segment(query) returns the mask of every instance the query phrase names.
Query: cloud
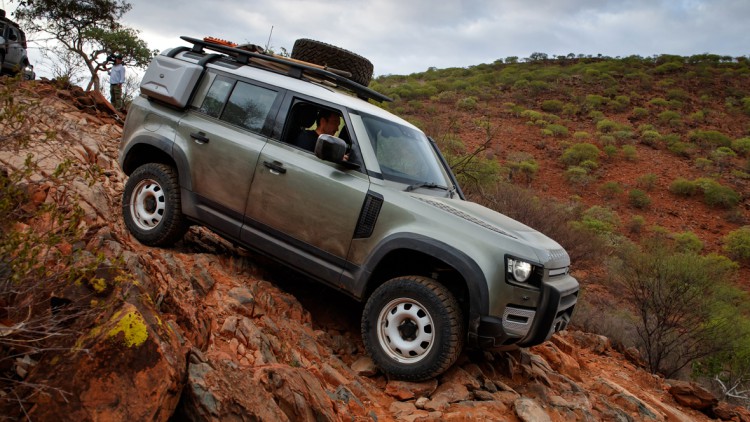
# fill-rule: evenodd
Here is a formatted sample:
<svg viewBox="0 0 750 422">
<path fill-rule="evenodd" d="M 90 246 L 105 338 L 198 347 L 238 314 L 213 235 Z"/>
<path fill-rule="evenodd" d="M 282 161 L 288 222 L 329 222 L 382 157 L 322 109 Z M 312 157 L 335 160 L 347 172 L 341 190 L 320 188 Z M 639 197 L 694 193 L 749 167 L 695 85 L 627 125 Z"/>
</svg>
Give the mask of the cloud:
<svg viewBox="0 0 750 422">
<path fill-rule="evenodd" d="M 536 51 L 552 55 L 583 54 L 616 56 L 670 54 L 688 55 L 705 53 L 738 56 L 750 54 L 750 31 L 746 30 L 746 21 L 750 14 L 750 2 L 742 0 L 515 0 L 279 0 L 253 2 L 234 0 L 197 1 L 189 0 L 130 0 L 133 9 L 124 17 L 124 24 L 139 30 L 151 48 L 162 50 L 184 43 L 178 38 L 183 35 L 196 37 L 211 36 L 265 46 L 270 41 L 270 46 L 278 52 L 282 46 L 290 51 L 297 38 L 310 38 L 336 45 L 369 58 L 374 64 L 376 74 L 406 74 L 423 71 L 430 67 L 462 67 L 486 63 L 510 56 L 527 57 Z"/>
</svg>

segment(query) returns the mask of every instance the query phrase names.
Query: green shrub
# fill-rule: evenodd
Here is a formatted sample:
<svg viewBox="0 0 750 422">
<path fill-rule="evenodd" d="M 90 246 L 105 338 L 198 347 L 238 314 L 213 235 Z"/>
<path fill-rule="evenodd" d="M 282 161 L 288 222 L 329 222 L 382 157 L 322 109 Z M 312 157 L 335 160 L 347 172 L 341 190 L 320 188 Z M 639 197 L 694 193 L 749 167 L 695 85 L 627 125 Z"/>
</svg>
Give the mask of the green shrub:
<svg viewBox="0 0 750 422">
<path fill-rule="evenodd" d="M 667 96 L 666 94 L 667 99 L 672 100 L 685 101 L 689 99 L 689 94 L 685 91 L 682 89 L 678 88 L 674 88 L 667 91 Z"/>
<path fill-rule="evenodd" d="M 575 104 L 567 103 L 563 106 L 562 114 L 568 116 L 574 116 L 579 114 L 580 112 L 580 107 Z"/>
<path fill-rule="evenodd" d="M 669 188 L 670 192 L 679 196 L 687 197 L 695 195 L 699 190 L 699 186 L 695 182 L 682 178 L 678 178 L 672 182 Z"/>
<path fill-rule="evenodd" d="M 632 233 L 640 233 L 645 225 L 645 218 L 641 216 L 637 215 L 633 215 L 635 216 L 632 216 L 628 224 L 628 230 Z"/>
<path fill-rule="evenodd" d="M 746 157 L 750 156 L 750 137 L 743 138 L 737 139 L 732 142 L 732 149 L 738 154 L 742 156 Z"/>
<path fill-rule="evenodd" d="M 620 224 L 620 219 L 616 212 L 608 208 L 600 206 L 593 206 L 585 211 L 579 224 L 583 228 L 594 233 L 601 235 L 605 235 L 612 234 Z"/>
<path fill-rule="evenodd" d="M 722 146 L 727 147 L 731 146 L 732 142 L 730 138 L 721 132 L 714 130 L 695 130 L 690 132 L 688 136 L 690 141 L 705 147 L 720 147 Z"/>
<path fill-rule="evenodd" d="M 603 146 L 603 151 L 604 151 L 608 158 L 613 158 L 617 155 L 619 151 L 617 147 L 614 145 L 610 144 Z"/>
<path fill-rule="evenodd" d="M 640 140 L 646 145 L 652 146 L 657 146 L 662 138 L 659 132 L 655 130 L 644 130 L 641 134 Z"/>
<path fill-rule="evenodd" d="M 567 136 L 569 132 L 567 128 L 567 127 L 557 124 L 550 124 L 546 126 L 546 129 L 551 132 L 552 135 L 559 137 L 563 136 Z"/>
<path fill-rule="evenodd" d="M 661 123 L 671 125 L 669 126 L 676 127 L 682 125 L 682 117 L 680 113 L 671 110 L 667 110 L 658 114 L 658 118 Z"/>
<path fill-rule="evenodd" d="M 612 260 L 611 274 L 615 275 L 616 286 L 622 286 L 622 296 L 635 306 L 639 319 L 636 323 L 638 347 L 645 359 L 650 370 L 671 376 L 700 359 L 710 356 L 733 352 L 734 337 L 738 335 L 735 307 L 724 305 L 726 296 L 721 290 L 736 276 L 737 265 L 723 257 L 715 255 L 702 256 L 693 252 L 678 252 L 671 248 L 661 237 L 642 240 L 643 247 L 634 246 L 621 249 L 617 260 Z M 735 299 L 734 303 L 743 303 Z"/>
<path fill-rule="evenodd" d="M 667 100 L 663 98 L 657 97 L 649 101 L 648 104 L 653 106 L 660 107 L 665 107 L 669 104 Z"/>
<path fill-rule="evenodd" d="M 592 178 L 589 174 L 589 171 L 585 168 L 577 166 L 571 166 L 566 170 L 565 175 L 567 181 L 572 184 L 584 186 L 591 182 Z"/>
<path fill-rule="evenodd" d="M 587 95 L 585 99 L 585 105 L 587 109 L 592 110 L 597 110 L 603 108 L 608 102 L 607 98 L 599 95 Z"/>
<path fill-rule="evenodd" d="M 606 133 L 611 133 L 619 129 L 621 125 L 618 123 L 607 119 L 603 119 L 596 123 L 596 127 L 599 132 Z"/>
<path fill-rule="evenodd" d="M 641 107 L 634 107 L 631 113 L 631 117 L 634 119 L 642 119 L 648 117 L 649 113 L 649 110 L 645 108 Z"/>
<path fill-rule="evenodd" d="M 586 161 L 597 161 L 600 153 L 600 150 L 594 145 L 590 143 L 579 143 L 571 146 L 564 151 L 561 159 L 564 163 L 570 166 L 574 166 Z"/>
<path fill-rule="evenodd" d="M 675 245 L 675 249 L 679 252 L 689 252 L 698 253 L 703 249 L 704 245 L 700 239 L 695 233 L 691 232 L 684 232 L 682 233 L 676 233 L 672 235 Z"/>
<path fill-rule="evenodd" d="M 542 102 L 541 109 L 546 112 L 554 113 L 558 113 L 562 111 L 563 109 L 563 104 L 561 101 L 557 100 L 546 100 Z"/>
<path fill-rule="evenodd" d="M 573 134 L 573 138 L 577 139 L 578 140 L 590 139 L 592 137 L 591 136 L 588 132 L 582 131 L 577 131 Z"/>
<path fill-rule="evenodd" d="M 604 119 L 604 114 L 600 111 L 597 110 L 593 110 L 588 113 L 588 117 L 595 123 L 596 123 L 601 120 Z"/>
<path fill-rule="evenodd" d="M 663 74 L 674 73 L 683 68 L 683 64 L 678 62 L 668 62 L 658 66 L 654 69 L 654 73 L 659 74 Z"/>
<path fill-rule="evenodd" d="M 628 195 L 629 199 L 629 203 L 634 207 L 640 209 L 646 208 L 651 204 L 651 200 L 645 192 L 639 189 L 631 189 Z"/>
<path fill-rule="evenodd" d="M 609 107 L 615 111 L 620 112 L 625 111 L 629 107 L 630 103 L 630 97 L 623 95 L 617 95 L 613 100 L 609 102 Z"/>
<path fill-rule="evenodd" d="M 613 181 L 609 181 L 601 185 L 599 189 L 603 195 L 607 199 L 611 199 L 622 193 L 623 189 L 621 185 L 617 182 Z"/>
<path fill-rule="evenodd" d="M 647 191 L 651 191 L 655 186 L 658 180 L 658 176 L 653 173 L 647 173 L 637 178 L 637 185 L 641 187 Z"/>
<path fill-rule="evenodd" d="M 711 179 L 699 179 L 698 183 L 704 193 L 704 202 L 710 205 L 725 208 L 731 208 L 737 205 L 741 198 L 739 194 L 731 188 L 723 185 Z"/>
<path fill-rule="evenodd" d="M 690 114 L 688 117 L 689 120 L 695 123 L 703 123 L 705 120 L 705 112 L 699 110 L 695 112 Z"/>
<path fill-rule="evenodd" d="M 719 167 L 719 171 L 721 172 L 730 164 L 732 159 L 737 155 L 731 148 L 725 147 L 720 147 L 715 150 L 711 152 L 710 157 Z"/>
<path fill-rule="evenodd" d="M 731 232 L 724 237 L 723 241 L 724 245 L 723 248 L 731 257 L 737 260 L 750 263 L 750 226 L 746 226 Z"/>
<path fill-rule="evenodd" d="M 694 160 L 694 162 L 696 167 L 702 170 L 708 170 L 713 167 L 713 163 L 714 162 L 709 159 L 703 157 L 699 157 Z"/>
<path fill-rule="evenodd" d="M 593 170 L 599 167 L 599 165 L 597 161 L 593 160 L 585 160 L 578 165 L 588 170 Z"/>
<path fill-rule="evenodd" d="M 624 145 L 622 148 L 623 155 L 627 161 L 636 161 L 637 159 L 637 152 L 636 148 L 632 145 Z"/>
<path fill-rule="evenodd" d="M 456 107 L 461 110 L 472 111 L 470 110 L 475 110 L 477 106 L 477 101 L 476 97 L 470 96 L 471 97 L 466 97 L 458 100 L 456 103 Z"/>
<path fill-rule="evenodd" d="M 695 148 L 693 145 L 686 143 L 677 141 L 668 145 L 668 150 L 676 155 L 687 157 L 691 155 Z"/>
<path fill-rule="evenodd" d="M 511 153 L 505 165 L 510 169 L 509 180 L 513 182 L 520 181 L 527 184 L 532 181 L 539 169 L 539 165 L 534 159 L 532 155 L 525 153 Z"/>
<path fill-rule="evenodd" d="M 749 115 L 750 115 L 750 97 L 745 97 L 741 99 L 741 103 L 743 112 Z"/>
</svg>

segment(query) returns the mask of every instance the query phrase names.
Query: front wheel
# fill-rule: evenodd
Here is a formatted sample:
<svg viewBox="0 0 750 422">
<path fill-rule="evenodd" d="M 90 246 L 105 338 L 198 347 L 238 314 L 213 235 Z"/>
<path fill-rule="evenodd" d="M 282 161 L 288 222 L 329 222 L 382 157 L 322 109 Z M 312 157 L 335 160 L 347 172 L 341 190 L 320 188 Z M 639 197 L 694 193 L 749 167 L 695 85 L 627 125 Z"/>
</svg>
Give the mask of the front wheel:
<svg viewBox="0 0 750 422">
<path fill-rule="evenodd" d="M 391 279 L 376 289 L 367 301 L 363 312 L 361 328 L 365 347 L 376 365 L 387 374 L 399 379 L 414 381 L 420 381 L 432 378 L 444 372 L 456 361 L 463 347 L 464 330 L 462 313 L 458 303 L 448 289 L 430 278 L 417 276 L 409 276 Z"/>
<path fill-rule="evenodd" d="M 148 163 L 136 169 L 130 176 L 125 186 L 123 197 L 123 215 L 125 223 L 129 230 L 137 240 L 146 245 L 153 246 L 168 246 L 181 239 L 189 226 L 181 211 L 180 189 L 177 174 L 174 168 L 166 164 Z"/>
</svg>

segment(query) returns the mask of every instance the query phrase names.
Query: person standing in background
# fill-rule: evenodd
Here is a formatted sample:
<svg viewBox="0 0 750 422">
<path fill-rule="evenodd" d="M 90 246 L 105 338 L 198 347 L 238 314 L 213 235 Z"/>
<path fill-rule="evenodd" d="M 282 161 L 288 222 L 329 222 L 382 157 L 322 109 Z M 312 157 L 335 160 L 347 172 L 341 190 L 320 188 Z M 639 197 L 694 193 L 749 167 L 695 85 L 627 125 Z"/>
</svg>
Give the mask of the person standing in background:
<svg viewBox="0 0 750 422">
<path fill-rule="evenodd" d="M 110 96 L 112 104 L 116 110 L 122 110 L 123 106 L 122 95 L 122 85 L 125 81 L 125 70 L 122 61 L 122 55 L 117 53 L 114 57 L 114 65 L 109 72 L 110 78 Z"/>
</svg>

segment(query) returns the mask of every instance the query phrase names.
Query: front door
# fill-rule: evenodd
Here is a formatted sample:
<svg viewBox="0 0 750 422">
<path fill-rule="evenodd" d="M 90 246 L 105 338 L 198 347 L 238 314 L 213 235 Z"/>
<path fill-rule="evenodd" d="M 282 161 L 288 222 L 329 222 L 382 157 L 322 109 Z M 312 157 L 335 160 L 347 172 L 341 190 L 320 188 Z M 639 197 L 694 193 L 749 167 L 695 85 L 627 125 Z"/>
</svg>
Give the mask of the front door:
<svg viewBox="0 0 750 422">
<path fill-rule="evenodd" d="M 289 254 L 290 264 L 331 283 L 337 283 L 346 258 L 365 197 L 369 187 L 369 178 L 362 172 L 318 159 L 312 152 L 278 140 L 269 140 L 259 158 L 246 209 L 246 229 L 242 232 L 243 239 L 257 243 L 258 233 L 266 233 L 275 238 L 277 243 L 268 247 L 293 250 L 294 254 Z M 293 124 L 293 113 L 289 124 Z"/>
</svg>

